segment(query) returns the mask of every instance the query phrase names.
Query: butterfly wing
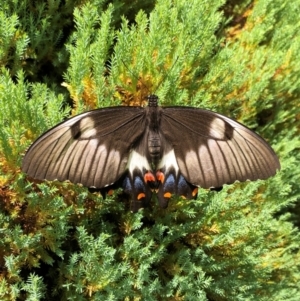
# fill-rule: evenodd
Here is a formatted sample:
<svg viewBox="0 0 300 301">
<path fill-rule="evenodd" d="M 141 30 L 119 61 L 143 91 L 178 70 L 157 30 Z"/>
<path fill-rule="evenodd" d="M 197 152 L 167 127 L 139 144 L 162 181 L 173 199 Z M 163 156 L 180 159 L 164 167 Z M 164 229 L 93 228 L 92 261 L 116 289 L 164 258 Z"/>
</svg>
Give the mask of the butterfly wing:
<svg viewBox="0 0 300 301">
<path fill-rule="evenodd" d="M 69 180 L 74 183 L 80 183 L 88 187 L 92 187 L 101 188 L 112 184 L 119 179 L 126 169 L 131 148 L 143 133 L 145 129 L 145 110 L 140 107 L 114 107 L 112 108 L 98 109 L 81 114 L 59 124 L 48 131 L 35 141 L 28 150 L 23 160 L 22 170 L 30 176 L 37 179 L 58 180 L 60 181 Z"/>
<path fill-rule="evenodd" d="M 161 130 L 165 137 L 173 147 L 179 168 L 181 172 L 187 181 L 195 185 L 205 188 L 220 187 L 224 184 L 230 184 L 237 180 L 241 181 L 261 179 L 265 179 L 275 174 L 277 169 L 280 169 L 280 163 L 275 153 L 272 149 L 262 138 L 246 127 L 235 121 L 222 115 L 209 111 L 195 108 L 183 107 L 162 107 Z"/>
</svg>

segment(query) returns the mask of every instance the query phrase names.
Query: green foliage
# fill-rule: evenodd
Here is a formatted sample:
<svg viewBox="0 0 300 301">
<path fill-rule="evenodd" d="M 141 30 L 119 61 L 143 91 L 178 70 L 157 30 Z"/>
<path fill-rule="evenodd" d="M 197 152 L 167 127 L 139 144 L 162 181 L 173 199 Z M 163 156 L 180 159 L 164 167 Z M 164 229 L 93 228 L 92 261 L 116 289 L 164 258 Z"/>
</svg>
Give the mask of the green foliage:
<svg viewBox="0 0 300 301">
<path fill-rule="evenodd" d="M 259 0 L 255 1 L 205 1 L 201 0 L 117 1 L 94 0 L 86 1 L 3 1 L 0 6 L 0 155 L 0 300 L 172 300 L 285 300 L 298 301 L 300 297 L 299 278 L 299 215 L 300 173 L 299 169 L 300 93 L 300 50 L 299 29 L 300 1 Z M 156 92 L 163 104 L 191 105 L 215 110 L 237 119 L 257 131 L 270 142 L 280 157 L 282 169 L 276 176 L 266 181 L 238 183 L 224 187 L 220 192 L 200 190 L 197 201 L 173 199 L 167 210 L 159 209 L 154 198 L 150 208 L 133 215 L 128 209 L 128 203 L 118 192 L 104 200 L 99 195 L 89 193 L 85 188 L 68 183 L 33 181 L 20 172 L 22 156 L 31 142 L 42 133 L 71 114 L 76 114 L 89 109 L 120 104 L 130 105 L 143 103 L 143 96 Z"/>
</svg>

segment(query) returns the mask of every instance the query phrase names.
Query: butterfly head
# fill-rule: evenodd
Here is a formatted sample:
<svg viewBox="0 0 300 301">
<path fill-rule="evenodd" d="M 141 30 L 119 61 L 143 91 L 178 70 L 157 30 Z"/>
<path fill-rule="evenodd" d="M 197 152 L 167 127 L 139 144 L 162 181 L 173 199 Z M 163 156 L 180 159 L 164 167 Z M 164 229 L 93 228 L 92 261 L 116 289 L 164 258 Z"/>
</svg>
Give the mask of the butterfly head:
<svg viewBox="0 0 300 301">
<path fill-rule="evenodd" d="M 149 107 L 157 107 L 158 105 L 158 96 L 153 94 L 151 94 L 147 96 L 148 104 Z"/>
</svg>

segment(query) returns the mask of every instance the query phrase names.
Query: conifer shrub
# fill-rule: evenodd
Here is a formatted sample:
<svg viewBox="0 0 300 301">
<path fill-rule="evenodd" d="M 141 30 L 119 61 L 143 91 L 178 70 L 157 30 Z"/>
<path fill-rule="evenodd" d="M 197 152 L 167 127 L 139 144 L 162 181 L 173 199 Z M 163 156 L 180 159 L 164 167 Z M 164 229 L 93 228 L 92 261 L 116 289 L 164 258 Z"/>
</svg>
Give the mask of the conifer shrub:
<svg viewBox="0 0 300 301">
<path fill-rule="evenodd" d="M 258 0 L 225 1 L 183 0 L 133 1 L 37 1 L 3 0 L 0 4 L 0 193 L 0 300 L 210 300 L 285 300 L 298 301 L 300 297 L 299 209 L 300 175 L 299 167 L 300 95 L 300 1 Z M 99 194 L 90 192 L 84 187 L 70 183 L 39 181 L 28 178 L 20 169 L 23 155 L 30 144 L 43 132 L 66 118 L 90 109 L 119 105 L 143 105 L 144 95 L 156 93 L 163 105 L 183 105 L 211 109 L 240 121 L 263 136 L 272 146 L 280 157 L 281 171 L 268 180 L 225 185 L 219 192 L 200 189 L 197 200 L 172 199 L 167 209 L 160 209 L 154 196 L 150 207 L 134 214 L 129 211 L 129 203 L 119 190 L 104 200 Z"/>
</svg>

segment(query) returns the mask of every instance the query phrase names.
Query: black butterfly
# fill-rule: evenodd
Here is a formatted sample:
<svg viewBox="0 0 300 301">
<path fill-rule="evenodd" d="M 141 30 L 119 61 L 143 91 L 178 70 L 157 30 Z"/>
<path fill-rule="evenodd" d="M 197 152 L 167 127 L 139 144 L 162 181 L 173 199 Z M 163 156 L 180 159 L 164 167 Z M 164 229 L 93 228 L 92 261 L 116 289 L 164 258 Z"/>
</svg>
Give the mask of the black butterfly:
<svg viewBox="0 0 300 301">
<path fill-rule="evenodd" d="M 104 196 L 111 188 L 122 187 L 132 200 L 132 212 L 148 205 L 153 191 L 157 192 L 160 206 L 166 208 L 173 193 L 189 199 L 197 197 L 197 187 L 208 188 L 215 188 L 238 181 L 265 179 L 275 174 L 280 168 L 280 163 L 274 151 L 262 138 L 241 124 L 229 118 L 213 112 L 191 107 L 158 107 L 158 97 L 150 94 L 147 107 L 113 107 L 94 110 L 81 114 L 59 124 L 45 133 L 32 144 L 24 157 L 22 170 L 33 178 L 62 181 L 67 180 L 92 188 L 98 188 Z"/>
</svg>

